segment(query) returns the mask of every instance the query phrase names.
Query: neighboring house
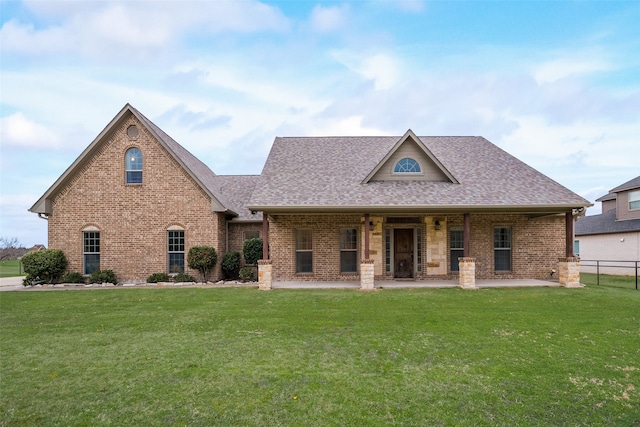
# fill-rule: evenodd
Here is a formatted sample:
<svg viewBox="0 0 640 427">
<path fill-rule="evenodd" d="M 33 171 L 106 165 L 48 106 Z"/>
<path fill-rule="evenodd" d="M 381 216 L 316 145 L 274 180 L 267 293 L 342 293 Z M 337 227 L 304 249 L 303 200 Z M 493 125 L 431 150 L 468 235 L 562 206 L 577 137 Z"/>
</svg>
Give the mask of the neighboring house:
<svg viewBox="0 0 640 427">
<path fill-rule="evenodd" d="M 245 237 L 263 236 L 269 281 L 324 281 L 377 279 L 457 279 L 460 266 L 472 265 L 473 278 L 549 278 L 560 260 L 573 260 L 573 219 L 589 202 L 480 137 L 419 137 L 409 130 L 401 137 L 332 137 L 276 138 L 261 176 L 218 176 L 128 103 L 121 111 L 30 210 L 49 220 L 49 247 L 65 250 L 72 269 L 87 274 L 96 269 L 112 269 L 124 281 L 144 280 L 151 273 L 163 271 L 174 273 L 185 269 L 185 253 L 194 245 L 213 245 L 221 256 L 228 251 L 240 251 Z"/>
<path fill-rule="evenodd" d="M 602 213 L 598 215 L 586 216 L 581 218 L 576 222 L 575 233 L 575 250 L 584 261 L 581 270 L 585 272 L 596 272 L 595 261 L 609 261 L 601 263 L 606 266 L 599 269 L 601 273 L 624 275 L 635 275 L 635 265 L 629 262 L 615 263 L 610 261 L 640 261 L 640 176 L 639 176 L 613 189 L 606 195 L 596 200 L 602 203 Z M 605 267 L 615 265 L 622 267 Z"/>
</svg>

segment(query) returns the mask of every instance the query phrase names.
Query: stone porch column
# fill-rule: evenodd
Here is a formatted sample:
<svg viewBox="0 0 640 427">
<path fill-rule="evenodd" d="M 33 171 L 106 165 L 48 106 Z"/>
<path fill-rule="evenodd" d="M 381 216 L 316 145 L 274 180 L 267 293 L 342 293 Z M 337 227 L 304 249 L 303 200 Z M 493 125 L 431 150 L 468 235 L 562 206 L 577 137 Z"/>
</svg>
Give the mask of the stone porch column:
<svg viewBox="0 0 640 427">
<path fill-rule="evenodd" d="M 475 267 L 476 259 L 472 257 L 458 257 L 459 263 L 459 286 L 464 289 L 476 289 L 475 278 Z"/>
<path fill-rule="evenodd" d="M 580 257 L 566 257 L 562 258 L 559 258 L 559 284 L 568 288 L 572 288 L 581 287 L 580 280 Z"/>
<path fill-rule="evenodd" d="M 369 259 L 361 260 L 360 269 L 360 274 L 361 290 L 374 290 L 374 260 Z"/>
<path fill-rule="evenodd" d="M 259 290 L 272 290 L 272 260 L 258 260 L 258 282 Z"/>
</svg>

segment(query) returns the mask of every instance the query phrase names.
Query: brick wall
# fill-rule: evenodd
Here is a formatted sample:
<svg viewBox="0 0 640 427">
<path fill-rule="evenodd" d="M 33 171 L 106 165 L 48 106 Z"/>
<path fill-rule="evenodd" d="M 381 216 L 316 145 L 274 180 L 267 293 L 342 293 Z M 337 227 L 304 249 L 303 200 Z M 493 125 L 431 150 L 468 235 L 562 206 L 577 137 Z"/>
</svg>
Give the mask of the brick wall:
<svg viewBox="0 0 640 427">
<path fill-rule="evenodd" d="M 270 225 L 269 235 L 270 253 L 273 264 L 273 281 L 299 280 L 303 281 L 342 280 L 360 280 L 359 274 L 340 274 L 340 255 L 339 251 L 340 229 L 352 227 L 361 230 L 362 223 L 360 215 L 274 215 L 269 217 Z M 295 274 L 295 232 L 297 228 L 311 229 L 313 233 L 313 273 Z M 362 248 L 359 247 L 359 259 L 363 256 Z"/>
<path fill-rule="evenodd" d="M 243 256 L 244 232 L 247 231 L 253 231 L 258 232 L 260 237 L 262 237 L 262 222 L 257 222 L 253 223 L 249 222 L 230 222 L 228 225 L 228 236 L 229 242 L 228 244 L 229 252 L 235 251 L 241 253 L 241 261 L 242 265 L 245 265 Z"/>
<path fill-rule="evenodd" d="M 134 117 L 130 116 L 103 141 L 100 149 L 53 199 L 53 210 L 48 222 L 50 247 L 64 250 L 69 262 L 69 270 L 83 272 L 83 253 L 82 230 L 89 226 L 99 228 L 101 241 L 100 269 L 113 269 L 120 281 L 142 281 L 153 272 L 167 272 L 167 228 L 177 225 L 185 230 L 185 267 L 187 250 L 194 245 L 209 245 L 215 247 L 219 254 L 224 254 L 224 217 L 211 211 L 211 201 L 207 195 Z M 125 184 L 125 152 L 132 147 L 139 147 L 143 156 L 143 184 Z M 127 137 L 127 127 L 136 124 L 140 134 L 135 138 Z M 197 277 L 197 273 L 187 268 L 187 272 Z"/>
</svg>

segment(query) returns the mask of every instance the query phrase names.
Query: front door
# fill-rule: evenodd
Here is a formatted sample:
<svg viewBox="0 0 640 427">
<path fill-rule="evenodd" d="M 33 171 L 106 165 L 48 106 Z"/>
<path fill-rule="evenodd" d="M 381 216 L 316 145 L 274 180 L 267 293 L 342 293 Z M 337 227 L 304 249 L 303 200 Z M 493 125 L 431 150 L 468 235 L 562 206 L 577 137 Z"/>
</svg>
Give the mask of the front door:
<svg viewBox="0 0 640 427">
<path fill-rule="evenodd" d="M 413 273 L 414 269 L 413 265 L 414 251 L 414 229 L 394 229 L 394 278 L 413 278 Z"/>
</svg>

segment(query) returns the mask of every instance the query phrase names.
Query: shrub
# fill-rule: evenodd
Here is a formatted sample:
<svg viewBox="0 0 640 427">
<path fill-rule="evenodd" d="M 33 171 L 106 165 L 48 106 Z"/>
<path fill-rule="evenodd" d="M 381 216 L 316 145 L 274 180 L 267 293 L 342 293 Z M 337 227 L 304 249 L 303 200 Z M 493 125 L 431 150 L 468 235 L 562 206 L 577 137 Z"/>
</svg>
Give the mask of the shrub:
<svg viewBox="0 0 640 427">
<path fill-rule="evenodd" d="M 226 278 L 233 279 L 237 278 L 239 273 L 241 257 L 239 252 L 227 252 L 223 257 L 221 266 Z"/>
<path fill-rule="evenodd" d="M 177 273 L 173 278 L 175 282 L 196 282 L 196 279 L 192 276 L 188 274 L 184 273 Z"/>
<path fill-rule="evenodd" d="M 85 283 L 86 281 L 85 277 L 80 273 L 78 272 L 69 271 L 64 274 L 61 279 L 62 284 L 63 283 Z"/>
<path fill-rule="evenodd" d="M 241 268 L 239 272 L 239 278 L 243 281 L 254 281 L 255 277 L 254 276 L 254 267 L 251 267 L 248 266 Z"/>
<path fill-rule="evenodd" d="M 54 283 L 58 280 L 65 270 L 67 266 L 67 260 L 63 251 L 55 249 L 47 249 L 28 253 L 22 257 L 22 262 L 23 268 L 31 284 L 36 281 L 44 281 L 48 283 Z"/>
<path fill-rule="evenodd" d="M 202 281 L 205 282 L 209 271 L 213 269 L 217 262 L 217 253 L 214 247 L 207 246 L 195 246 L 189 249 L 187 258 L 188 266 L 193 269 L 198 270 L 202 275 Z"/>
<path fill-rule="evenodd" d="M 111 270 L 97 270 L 90 276 L 89 283 L 108 283 L 117 284 L 116 274 Z"/>
<path fill-rule="evenodd" d="M 243 253 L 245 260 L 246 264 L 251 265 L 257 265 L 258 260 L 262 259 L 263 253 L 263 242 L 262 238 L 252 238 L 244 241 L 243 248 Z"/>
<path fill-rule="evenodd" d="M 154 273 L 149 276 L 146 281 L 148 283 L 169 282 L 170 278 L 168 274 L 163 272 L 158 272 L 160 273 Z"/>
</svg>

